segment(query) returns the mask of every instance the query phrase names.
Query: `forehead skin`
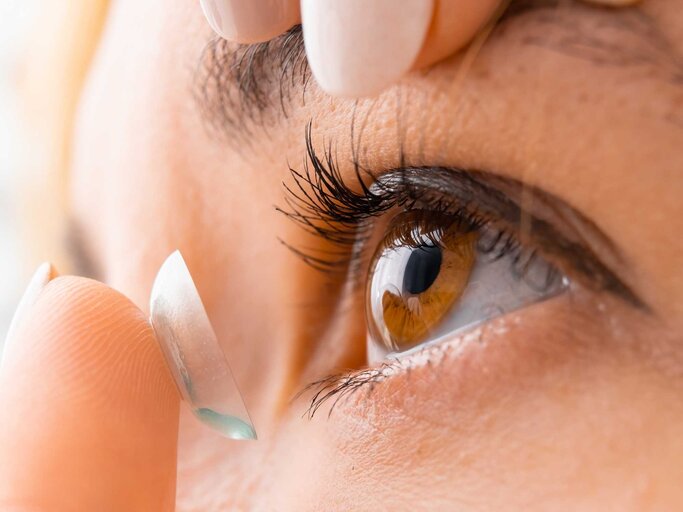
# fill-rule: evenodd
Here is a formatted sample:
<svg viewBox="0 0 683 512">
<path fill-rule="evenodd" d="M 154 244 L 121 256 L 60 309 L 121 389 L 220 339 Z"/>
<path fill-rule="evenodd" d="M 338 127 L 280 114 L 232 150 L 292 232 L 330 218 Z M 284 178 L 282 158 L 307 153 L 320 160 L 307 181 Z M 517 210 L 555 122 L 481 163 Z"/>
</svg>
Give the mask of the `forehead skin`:
<svg viewBox="0 0 683 512">
<path fill-rule="evenodd" d="M 461 79 L 462 56 L 451 59 L 425 73 L 415 73 L 377 101 L 334 101 L 312 88 L 285 120 L 270 122 L 240 146 L 206 129 L 192 92 L 195 67 L 211 34 L 194 2 L 118 0 L 114 5 L 81 104 L 73 163 L 72 206 L 105 279 L 145 309 L 155 272 L 166 256 L 179 247 L 189 264 L 257 426 L 260 441 L 250 444 L 227 443 L 198 426 L 191 417 L 183 418 L 179 463 L 179 510 L 327 510 L 404 509 L 418 501 L 427 509 L 528 510 L 677 509 L 683 501 L 675 475 L 683 462 L 680 347 L 683 312 L 683 242 L 677 231 L 683 214 L 682 85 L 655 66 L 619 66 L 567 51 L 556 37 L 592 29 L 612 48 L 635 43 L 603 23 L 605 11 L 564 12 L 566 29 L 548 26 L 540 12 L 513 20 L 491 40 Z M 334 139 L 342 162 L 348 162 L 351 118 L 363 119 L 364 162 L 375 170 L 397 165 L 400 145 L 410 163 L 484 169 L 522 179 L 557 195 L 591 218 L 623 249 L 630 269 L 629 280 L 655 309 L 657 318 L 641 318 L 622 304 L 602 301 L 607 314 L 595 318 L 596 298 L 579 292 L 572 302 L 532 307 L 499 330 L 481 334 L 489 341 L 433 364 L 420 365 L 342 403 L 328 421 L 325 410 L 311 421 L 301 417 L 307 402 L 290 400 L 303 384 L 344 367 L 359 367 L 365 330 L 362 312 L 336 309 L 324 280 L 284 249 L 277 239 L 300 240 L 300 232 L 272 209 L 283 202 L 281 182 L 304 158 L 304 125 L 313 118 L 317 143 Z M 645 1 L 642 9 L 670 43 L 674 57 L 683 49 L 683 13 L 675 0 Z"/>
</svg>

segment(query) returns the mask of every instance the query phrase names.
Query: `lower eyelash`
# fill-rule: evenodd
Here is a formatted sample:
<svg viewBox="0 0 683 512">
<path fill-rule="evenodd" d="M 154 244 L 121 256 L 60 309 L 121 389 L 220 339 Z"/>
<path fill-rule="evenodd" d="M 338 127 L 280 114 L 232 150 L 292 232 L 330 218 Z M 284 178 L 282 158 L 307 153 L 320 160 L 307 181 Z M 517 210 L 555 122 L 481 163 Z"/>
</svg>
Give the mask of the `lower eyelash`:
<svg viewBox="0 0 683 512">
<path fill-rule="evenodd" d="M 363 389 L 370 393 L 374 390 L 374 386 L 405 369 L 399 359 L 385 361 L 379 366 L 371 367 L 346 373 L 339 373 L 325 377 L 308 385 L 293 398 L 295 400 L 308 392 L 315 391 L 311 399 L 309 406 L 302 416 L 311 420 L 325 403 L 332 402 L 327 414 L 329 418 L 337 404 L 342 400 Z"/>
<path fill-rule="evenodd" d="M 363 390 L 367 392 L 366 396 L 373 392 L 375 387 L 393 376 L 409 372 L 416 366 L 414 360 L 409 360 L 394 358 L 385 361 L 376 366 L 334 374 L 311 383 L 294 396 L 293 401 L 310 392 L 314 393 L 307 408 L 301 416 L 312 420 L 323 405 L 331 403 L 327 416 L 329 418 L 337 405 L 341 400 L 349 398 L 359 391 Z M 453 349 L 454 345 L 448 344 L 425 346 L 422 351 L 413 355 L 413 359 L 420 354 L 424 355 L 419 364 L 433 365 L 437 364 L 449 355 L 456 355 L 460 352 Z M 474 332 L 465 340 L 468 342 L 481 341 L 482 332 Z"/>
</svg>

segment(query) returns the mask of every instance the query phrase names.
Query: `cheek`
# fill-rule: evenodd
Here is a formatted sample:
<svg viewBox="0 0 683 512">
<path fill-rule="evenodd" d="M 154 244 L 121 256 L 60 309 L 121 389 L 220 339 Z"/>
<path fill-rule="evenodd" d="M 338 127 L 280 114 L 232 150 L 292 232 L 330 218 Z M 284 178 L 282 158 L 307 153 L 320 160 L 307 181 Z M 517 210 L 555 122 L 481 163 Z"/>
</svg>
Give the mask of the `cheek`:
<svg viewBox="0 0 683 512">
<path fill-rule="evenodd" d="M 338 402 L 328 419 L 329 405 L 322 407 L 311 421 L 299 417 L 306 405 L 302 402 L 281 437 L 272 461 L 275 478 L 284 493 L 298 497 L 306 495 L 311 503 L 341 503 L 348 509 L 367 507 L 369 498 L 380 509 L 390 503 L 402 510 L 418 496 L 434 509 L 453 502 L 486 510 L 562 508 L 567 502 L 621 503 L 621 510 L 638 510 L 656 495 L 677 488 L 670 472 L 683 455 L 680 437 L 683 414 L 674 390 L 628 346 L 644 334 L 634 327 L 634 339 L 613 339 L 610 330 L 574 315 L 552 323 L 546 318 L 561 315 L 566 306 L 555 303 L 556 314 L 530 308 L 525 322 L 532 322 L 533 330 L 511 322 L 497 334 L 495 325 L 457 354 L 446 352 L 440 364 L 416 366 L 377 385 L 371 390 L 367 387 Z M 572 329 L 574 325 L 584 326 L 580 333 Z"/>
</svg>

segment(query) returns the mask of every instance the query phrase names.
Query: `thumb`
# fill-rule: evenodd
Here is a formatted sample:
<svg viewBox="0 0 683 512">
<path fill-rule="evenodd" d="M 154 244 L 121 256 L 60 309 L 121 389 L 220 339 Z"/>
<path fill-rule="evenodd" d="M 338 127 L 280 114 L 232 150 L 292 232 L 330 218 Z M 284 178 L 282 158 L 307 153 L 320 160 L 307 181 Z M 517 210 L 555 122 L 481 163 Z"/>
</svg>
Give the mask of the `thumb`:
<svg viewBox="0 0 683 512">
<path fill-rule="evenodd" d="M 178 394 L 152 330 L 143 313 L 123 295 L 96 281 L 74 277 L 58 277 L 39 290 L 33 304 L 22 303 L 20 324 L 13 326 L 0 373 L 0 509 L 67 511 L 80 510 L 166 511 L 174 509 L 179 403 Z"/>
</svg>

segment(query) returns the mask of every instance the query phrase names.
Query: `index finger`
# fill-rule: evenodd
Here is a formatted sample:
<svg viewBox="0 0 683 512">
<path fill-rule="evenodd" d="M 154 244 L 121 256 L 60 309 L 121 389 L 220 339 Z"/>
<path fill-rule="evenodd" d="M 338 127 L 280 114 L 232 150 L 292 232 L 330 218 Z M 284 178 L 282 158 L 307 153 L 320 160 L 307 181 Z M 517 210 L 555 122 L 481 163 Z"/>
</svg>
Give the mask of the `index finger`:
<svg viewBox="0 0 683 512">
<path fill-rule="evenodd" d="M 0 508 L 61 511 L 72 510 L 170 510 L 174 509 L 179 400 L 177 391 L 163 359 L 152 329 L 142 312 L 124 296 L 100 283 L 83 278 L 60 277 L 48 283 L 14 332 L 0 372 L 0 408 L 3 412 L 0 424 Z"/>
</svg>

